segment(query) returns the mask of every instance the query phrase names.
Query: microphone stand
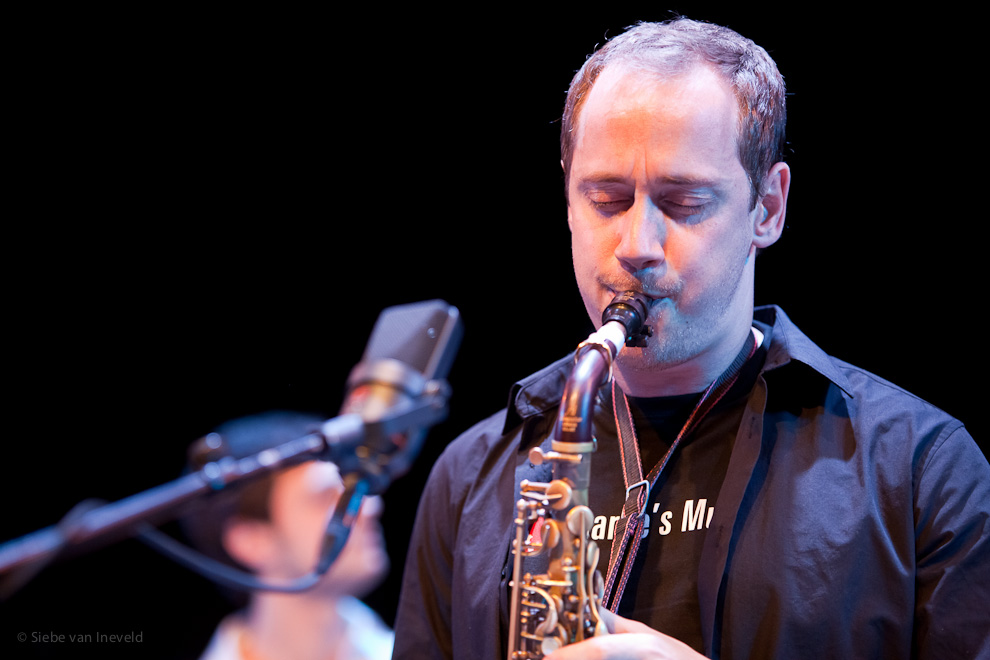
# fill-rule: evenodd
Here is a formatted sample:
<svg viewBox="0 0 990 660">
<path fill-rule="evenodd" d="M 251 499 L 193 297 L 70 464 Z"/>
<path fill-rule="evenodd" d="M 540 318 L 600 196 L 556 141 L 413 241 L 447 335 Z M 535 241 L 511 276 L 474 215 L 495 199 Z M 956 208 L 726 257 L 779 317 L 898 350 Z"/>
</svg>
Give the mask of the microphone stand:
<svg viewBox="0 0 990 660">
<path fill-rule="evenodd" d="M 250 579 L 246 582 L 199 565 L 194 552 L 151 527 L 152 523 L 160 524 L 178 515 L 180 509 L 195 500 L 245 481 L 291 466 L 318 459 L 336 463 L 345 479 L 364 483 L 359 492 L 381 492 L 391 480 L 405 472 L 420 447 L 418 442 L 395 444 L 394 439 L 442 421 L 446 416 L 449 390 L 444 382 L 430 381 L 423 394 L 390 409 L 377 420 L 365 421 L 359 413 L 341 415 L 325 422 L 319 431 L 240 459 L 226 457 L 207 464 L 201 470 L 113 503 L 83 502 L 58 523 L 0 545 L 0 577 L 7 578 L 0 586 L 0 600 L 7 598 L 49 563 L 74 551 L 88 551 L 96 544 L 107 544 L 135 535 L 172 558 L 212 578 L 236 586 L 295 592 L 316 584 L 312 575 L 288 585 L 273 585 Z M 340 528 L 335 516 L 335 529 L 326 531 L 329 538 L 344 538 L 325 543 L 316 578 L 330 566 L 342 546 L 348 530 Z"/>
</svg>

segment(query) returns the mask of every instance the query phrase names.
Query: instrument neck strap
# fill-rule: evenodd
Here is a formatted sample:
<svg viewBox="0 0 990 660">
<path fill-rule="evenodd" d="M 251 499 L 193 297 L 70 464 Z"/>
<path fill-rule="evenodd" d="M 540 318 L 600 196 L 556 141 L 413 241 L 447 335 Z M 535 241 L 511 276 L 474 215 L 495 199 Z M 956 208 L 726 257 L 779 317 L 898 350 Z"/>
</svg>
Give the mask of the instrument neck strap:
<svg viewBox="0 0 990 660">
<path fill-rule="evenodd" d="M 612 381 L 612 401 L 623 469 L 626 497 L 621 517 L 617 523 L 612 545 L 602 605 L 616 613 L 633 566 L 642 536 L 650 494 L 658 478 L 683 438 L 687 436 L 715 406 L 735 384 L 745 363 L 755 354 L 760 342 L 755 328 L 733 362 L 704 392 L 682 428 L 663 457 L 644 479 L 635 427 L 626 394 Z M 635 497 L 629 497 L 634 489 L 638 490 Z"/>
</svg>

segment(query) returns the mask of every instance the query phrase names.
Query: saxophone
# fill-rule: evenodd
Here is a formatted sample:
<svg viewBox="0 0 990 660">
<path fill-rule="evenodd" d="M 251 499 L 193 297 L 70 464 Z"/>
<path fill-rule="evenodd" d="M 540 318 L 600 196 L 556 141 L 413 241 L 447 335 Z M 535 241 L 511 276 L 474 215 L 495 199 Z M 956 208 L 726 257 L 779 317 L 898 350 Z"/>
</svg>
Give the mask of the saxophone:
<svg viewBox="0 0 990 660">
<path fill-rule="evenodd" d="M 577 347 L 573 369 L 565 385 L 549 451 L 533 448 L 528 459 L 537 466 L 549 461 L 552 468 L 552 480 L 548 483 L 522 481 L 516 507 L 513 567 L 508 654 L 508 660 L 538 659 L 565 645 L 608 633 L 599 612 L 605 585 L 598 567 L 599 549 L 589 535 L 595 517 L 588 505 L 591 454 L 597 447 L 591 431 L 596 392 L 611 379 L 613 361 L 624 346 L 643 346 L 650 333 L 645 324 L 650 299 L 640 293 L 629 291 L 618 294 L 604 310 L 601 327 Z M 547 574 L 522 573 L 522 559 L 545 553 L 549 560 Z"/>
</svg>

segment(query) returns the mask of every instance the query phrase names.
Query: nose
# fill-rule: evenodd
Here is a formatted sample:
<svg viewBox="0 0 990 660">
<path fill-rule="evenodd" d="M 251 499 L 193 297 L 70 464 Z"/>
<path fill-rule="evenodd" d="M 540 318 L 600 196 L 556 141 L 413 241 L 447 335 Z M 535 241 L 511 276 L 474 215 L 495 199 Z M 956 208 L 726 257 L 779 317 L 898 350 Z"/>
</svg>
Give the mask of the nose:
<svg viewBox="0 0 990 660">
<path fill-rule="evenodd" d="M 645 270 L 661 266 L 665 260 L 665 245 L 667 231 L 666 220 L 661 210 L 649 199 L 642 196 L 623 214 L 620 222 L 616 223 L 616 230 L 619 234 L 614 254 L 624 269 L 633 274 Z"/>
</svg>

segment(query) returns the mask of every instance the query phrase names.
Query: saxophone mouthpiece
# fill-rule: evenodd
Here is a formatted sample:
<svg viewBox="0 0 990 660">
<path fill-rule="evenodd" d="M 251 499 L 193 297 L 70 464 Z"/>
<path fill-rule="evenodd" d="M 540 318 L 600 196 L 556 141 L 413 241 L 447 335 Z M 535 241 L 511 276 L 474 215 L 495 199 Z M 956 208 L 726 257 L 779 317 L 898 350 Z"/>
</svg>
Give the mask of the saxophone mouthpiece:
<svg viewBox="0 0 990 660">
<path fill-rule="evenodd" d="M 652 329 L 645 324 L 651 302 L 649 297 L 642 293 L 634 291 L 627 291 L 617 294 L 603 312 L 602 319 L 603 325 L 610 322 L 620 322 L 626 329 L 626 346 L 637 347 L 645 347 L 647 338 L 652 336 Z"/>
</svg>

